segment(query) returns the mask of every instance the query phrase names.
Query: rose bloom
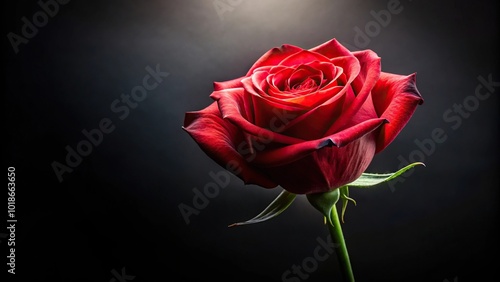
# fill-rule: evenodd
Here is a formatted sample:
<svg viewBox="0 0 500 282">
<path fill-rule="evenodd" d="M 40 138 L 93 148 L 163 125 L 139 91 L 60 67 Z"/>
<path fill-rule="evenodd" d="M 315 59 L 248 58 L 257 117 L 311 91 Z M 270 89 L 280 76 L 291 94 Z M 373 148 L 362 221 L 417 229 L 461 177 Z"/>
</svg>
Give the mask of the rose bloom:
<svg viewBox="0 0 500 282">
<path fill-rule="evenodd" d="M 417 107 L 423 100 L 415 85 L 415 73 L 408 76 L 381 72 L 381 59 L 371 50 L 351 52 L 334 39 L 309 50 L 290 45 L 273 48 L 255 62 L 246 75 L 232 80 L 214 83 L 214 92 L 209 96 L 216 101 L 203 110 L 186 113 L 183 127 L 199 145 L 203 151 L 220 165 L 237 175 L 247 184 L 254 184 L 267 188 L 279 186 L 292 193 L 303 194 L 325 192 L 338 188 L 355 180 L 365 171 L 376 153 L 380 152 L 390 144 L 407 123 Z"/>
</svg>

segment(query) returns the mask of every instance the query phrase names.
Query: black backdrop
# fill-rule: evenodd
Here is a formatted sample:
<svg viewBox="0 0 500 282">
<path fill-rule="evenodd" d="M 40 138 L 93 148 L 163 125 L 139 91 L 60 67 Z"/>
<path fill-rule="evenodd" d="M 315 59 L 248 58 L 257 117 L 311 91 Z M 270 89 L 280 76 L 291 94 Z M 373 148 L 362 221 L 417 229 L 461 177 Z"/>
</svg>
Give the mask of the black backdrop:
<svg viewBox="0 0 500 282">
<path fill-rule="evenodd" d="M 343 227 L 357 281 L 475 281 L 498 278 L 498 131 L 499 55 L 498 5 L 496 1 L 399 1 L 305 1 L 292 0 L 188 1 L 40 1 L 11 1 L 3 7 L 4 31 L 4 148 L 4 170 L 13 165 L 16 170 L 16 277 L 20 281 L 188 281 L 281 281 L 282 273 L 309 260 L 307 281 L 340 281 L 336 257 L 310 263 L 319 240 L 326 240 L 327 234 L 320 215 L 300 196 L 287 211 L 273 220 L 256 225 L 227 229 L 228 224 L 254 216 L 279 193 L 278 189 L 268 190 L 252 185 L 246 186 L 235 176 L 186 224 L 178 208 L 181 203 L 193 206 L 194 193 L 213 181 L 210 174 L 223 172 L 181 128 L 185 111 L 199 110 L 209 104 L 213 81 L 227 80 L 243 75 L 257 58 L 271 48 L 286 43 L 309 49 L 334 37 L 353 50 L 370 48 L 381 56 L 383 71 L 404 74 L 417 73 L 417 85 L 425 100 L 396 140 L 373 160 L 369 172 L 393 172 L 405 160 L 423 160 L 428 167 L 418 167 L 402 182 L 381 185 L 371 190 L 351 190 L 358 206 L 349 206 Z M 88 156 L 68 159 L 75 168 L 62 174 L 60 182 L 53 168 L 54 161 L 66 166 L 68 150 L 76 150 L 88 131 L 101 127 L 106 131 L 90 149 L 84 141 L 79 148 Z M 163 73 L 138 103 L 126 104 L 125 96 L 142 84 L 148 66 Z M 416 144 L 433 137 L 436 130 L 447 136 L 423 149 Z M 9 232 L 2 228 L 2 258 L 6 261 Z M 5 196 L 2 221 L 6 223 L 7 200 Z M 492 83 L 482 84 L 480 77 Z M 38 26 L 29 27 L 35 20 Z"/>
</svg>

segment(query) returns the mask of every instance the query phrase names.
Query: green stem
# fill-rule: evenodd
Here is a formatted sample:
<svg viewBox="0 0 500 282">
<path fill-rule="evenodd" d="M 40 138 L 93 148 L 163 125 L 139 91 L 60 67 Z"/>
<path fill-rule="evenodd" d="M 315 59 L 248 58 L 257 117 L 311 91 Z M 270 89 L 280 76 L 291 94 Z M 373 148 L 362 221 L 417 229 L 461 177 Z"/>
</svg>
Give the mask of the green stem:
<svg viewBox="0 0 500 282">
<path fill-rule="evenodd" d="M 337 210 L 335 205 L 333 205 L 331 215 L 331 219 L 333 224 L 327 224 L 329 228 L 330 233 L 332 237 L 332 240 L 336 248 L 336 252 L 338 260 L 340 264 L 342 273 L 346 281 L 353 282 L 355 281 L 350 261 L 346 244 L 344 238 Z"/>
</svg>

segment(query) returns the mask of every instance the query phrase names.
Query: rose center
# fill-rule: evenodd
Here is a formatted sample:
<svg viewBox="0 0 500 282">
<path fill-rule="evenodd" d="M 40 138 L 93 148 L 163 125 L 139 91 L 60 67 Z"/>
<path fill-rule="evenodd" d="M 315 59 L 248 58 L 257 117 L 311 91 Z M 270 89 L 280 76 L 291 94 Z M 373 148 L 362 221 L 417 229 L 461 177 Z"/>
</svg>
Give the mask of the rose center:
<svg viewBox="0 0 500 282">
<path fill-rule="evenodd" d="M 286 89 L 284 90 L 294 92 L 317 87 L 321 82 L 317 81 L 317 79 L 314 79 L 310 77 L 307 77 L 307 78 L 303 80 L 291 85 L 287 85 Z"/>
</svg>

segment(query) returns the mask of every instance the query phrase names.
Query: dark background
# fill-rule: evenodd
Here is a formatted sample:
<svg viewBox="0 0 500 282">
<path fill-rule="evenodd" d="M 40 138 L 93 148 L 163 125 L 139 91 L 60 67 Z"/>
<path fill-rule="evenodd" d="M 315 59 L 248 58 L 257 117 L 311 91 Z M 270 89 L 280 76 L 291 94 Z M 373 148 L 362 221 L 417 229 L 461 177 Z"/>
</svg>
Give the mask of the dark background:
<svg viewBox="0 0 500 282">
<path fill-rule="evenodd" d="M 390 172 L 401 166 L 399 156 L 407 159 L 420 153 L 427 167 L 418 167 L 402 182 L 381 185 L 370 190 L 351 190 L 358 206 L 349 206 L 343 227 L 357 281 L 476 281 L 498 278 L 499 229 L 498 154 L 498 85 L 490 96 L 462 117 L 455 112 L 449 116 L 461 119 L 461 124 L 444 120 L 443 115 L 447 110 L 472 99 L 480 76 L 500 82 L 498 12 L 498 1 L 425 1 L 401 1 L 402 11 L 396 15 L 361 47 L 355 42 L 356 26 L 363 30 L 374 18 L 369 11 L 386 10 L 388 1 L 266 1 L 262 0 L 224 1 L 231 9 L 219 15 L 212 1 L 73 1 L 66 4 L 15 53 L 7 37 L 9 31 L 22 36 L 23 16 L 30 20 L 41 9 L 37 1 L 10 1 L 3 7 L 4 43 L 4 167 L 16 166 L 16 277 L 21 281 L 113 281 L 113 271 L 126 272 L 128 281 L 281 281 L 282 273 L 312 256 L 319 237 L 325 239 L 328 233 L 319 214 L 301 196 L 278 218 L 256 225 L 227 229 L 229 223 L 252 218 L 280 192 L 244 184 L 236 177 L 196 215 L 186 224 L 179 210 L 179 204 L 193 205 L 193 187 L 201 190 L 211 179 L 208 173 L 224 171 L 202 152 L 193 140 L 181 129 L 185 112 L 203 108 L 211 102 L 212 83 L 241 76 L 267 50 L 285 43 L 310 48 L 334 38 L 353 49 L 372 49 L 381 57 L 383 71 L 404 74 L 417 73 L 417 85 L 425 101 L 393 143 L 373 160 L 369 172 Z M 109 118 L 115 127 L 71 173 L 65 173 L 60 183 L 50 165 L 55 161 L 65 164 L 66 145 L 75 148 L 84 137 L 80 131 L 97 128 L 102 118 Z M 122 120 L 109 108 L 112 102 L 142 83 L 146 66 L 157 66 L 170 75 Z M 340 281 L 337 259 L 332 255 L 327 261 L 320 262 L 307 281 Z M 425 155 L 414 142 L 430 138 L 437 127 L 443 130 L 448 138 Z M 4 237 L 1 242 L 3 260 L 8 254 Z"/>
</svg>

